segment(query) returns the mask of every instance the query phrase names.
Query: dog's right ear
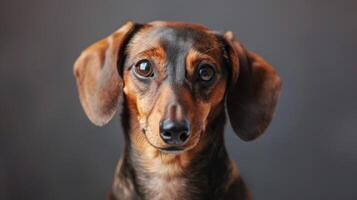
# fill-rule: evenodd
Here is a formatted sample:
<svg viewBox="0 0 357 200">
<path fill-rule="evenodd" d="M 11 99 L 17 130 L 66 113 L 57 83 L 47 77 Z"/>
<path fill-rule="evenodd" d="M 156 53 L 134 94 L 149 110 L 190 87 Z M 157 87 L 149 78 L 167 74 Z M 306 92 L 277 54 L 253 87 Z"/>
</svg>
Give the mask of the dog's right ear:
<svg viewBox="0 0 357 200">
<path fill-rule="evenodd" d="M 80 56 L 76 61 L 74 65 L 74 75 L 75 75 L 81 103 L 84 110 L 89 119 L 96 125 L 101 126 L 109 122 L 115 114 L 119 100 L 122 94 L 123 81 L 119 74 L 119 69 L 123 63 L 125 47 L 131 37 L 138 28 L 139 26 L 130 21 L 106 38 L 99 41 L 92 45 L 82 52 Z"/>
</svg>

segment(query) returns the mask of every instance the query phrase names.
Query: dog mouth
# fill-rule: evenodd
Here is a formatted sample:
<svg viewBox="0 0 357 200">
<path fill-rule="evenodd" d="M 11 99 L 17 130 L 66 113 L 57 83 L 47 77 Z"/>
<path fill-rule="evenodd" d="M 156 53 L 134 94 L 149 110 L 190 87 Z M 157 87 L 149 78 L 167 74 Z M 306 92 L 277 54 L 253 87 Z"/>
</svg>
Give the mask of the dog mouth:
<svg viewBox="0 0 357 200">
<path fill-rule="evenodd" d="M 167 147 L 163 148 L 158 148 L 161 152 L 167 154 L 171 154 L 176 155 L 181 153 L 185 151 L 185 148 L 181 147 Z"/>
<path fill-rule="evenodd" d="M 194 143 L 194 144 L 187 146 L 188 145 L 182 146 L 177 146 L 161 147 L 153 146 L 151 143 L 151 145 L 157 149 L 162 153 L 166 154 L 177 155 L 181 154 L 192 149 L 199 143 L 201 134 L 200 133 L 198 138 Z"/>
</svg>

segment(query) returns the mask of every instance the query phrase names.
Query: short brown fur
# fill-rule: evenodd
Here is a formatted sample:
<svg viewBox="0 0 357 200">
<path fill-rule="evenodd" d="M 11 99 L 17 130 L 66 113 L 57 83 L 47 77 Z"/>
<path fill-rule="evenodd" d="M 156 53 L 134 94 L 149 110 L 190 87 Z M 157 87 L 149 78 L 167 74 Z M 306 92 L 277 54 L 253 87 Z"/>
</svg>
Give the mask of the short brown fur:
<svg viewBox="0 0 357 200">
<path fill-rule="evenodd" d="M 113 116 L 122 98 L 122 122 L 126 143 L 123 157 L 120 159 L 114 179 L 113 186 L 108 198 L 113 200 L 126 199 L 231 199 L 249 200 L 251 196 L 244 183 L 234 162 L 229 159 L 224 143 L 223 136 L 226 113 L 226 109 L 233 128 L 237 135 L 244 140 L 251 140 L 261 135 L 271 121 L 281 86 L 280 79 L 276 72 L 267 62 L 257 55 L 246 50 L 231 32 L 220 34 L 200 25 L 180 22 L 170 22 L 157 21 L 142 25 L 129 22 L 109 37 L 93 45 L 82 53 L 76 62 L 74 69 L 82 105 L 90 120 L 97 125 L 105 125 Z M 188 127 L 186 140 L 179 145 L 168 143 L 161 134 L 164 120 L 185 121 Z M 139 76 L 137 66 L 144 61 L 152 68 L 151 76 Z M 203 66 L 209 66 L 213 71 L 212 79 L 203 82 L 200 72 Z"/>
</svg>

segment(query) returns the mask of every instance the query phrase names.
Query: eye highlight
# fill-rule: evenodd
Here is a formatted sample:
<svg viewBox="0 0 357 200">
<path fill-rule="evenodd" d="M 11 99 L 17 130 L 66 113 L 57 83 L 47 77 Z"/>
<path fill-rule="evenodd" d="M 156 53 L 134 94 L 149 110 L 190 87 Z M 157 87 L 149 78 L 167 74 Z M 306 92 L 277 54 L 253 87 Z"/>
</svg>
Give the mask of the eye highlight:
<svg viewBox="0 0 357 200">
<path fill-rule="evenodd" d="M 138 61 L 134 66 L 134 72 L 140 77 L 145 78 L 152 77 L 154 75 L 153 70 L 152 64 L 149 60 L 145 59 Z"/>
<path fill-rule="evenodd" d="M 208 82 L 215 78 L 215 72 L 214 68 L 211 64 L 205 63 L 203 63 L 199 65 L 198 74 L 199 77 L 201 81 Z"/>
</svg>

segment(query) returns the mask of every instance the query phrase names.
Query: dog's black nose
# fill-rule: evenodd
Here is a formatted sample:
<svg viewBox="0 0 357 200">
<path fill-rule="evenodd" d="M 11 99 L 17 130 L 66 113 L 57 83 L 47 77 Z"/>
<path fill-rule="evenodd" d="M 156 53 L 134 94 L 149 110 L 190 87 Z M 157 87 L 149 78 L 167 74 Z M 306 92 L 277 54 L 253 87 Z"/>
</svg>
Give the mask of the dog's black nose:
<svg viewBox="0 0 357 200">
<path fill-rule="evenodd" d="M 182 145 L 186 142 L 188 138 L 190 133 L 190 129 L 188 121 L 184 120 L 179 121 L 177 120 L 165 119 L 160 122 L 160 135 L 164 142 L 171 145 Z"/>
</svg>

